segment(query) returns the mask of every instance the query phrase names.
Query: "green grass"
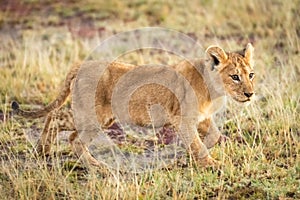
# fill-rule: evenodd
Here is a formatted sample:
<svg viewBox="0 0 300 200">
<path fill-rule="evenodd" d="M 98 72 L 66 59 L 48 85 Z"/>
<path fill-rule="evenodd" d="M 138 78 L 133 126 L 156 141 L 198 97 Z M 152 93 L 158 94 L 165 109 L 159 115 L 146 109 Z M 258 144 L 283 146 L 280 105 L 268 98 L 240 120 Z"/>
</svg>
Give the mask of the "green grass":
<svg viewBox="0 0 300 200">
<path fill-rule="evenodd" d="M 300 199 L 300 81 L 300 24 L 299 1 L 230 1 L 224 5 L 223 1 L 174 2 L 148 1 L 139 0 L 131 1 L 112 1 L 108 3 L 91 0 L 82 3 L 78 1 L 49 1 L 44 3 L 24 0 L 13 10 L 8 6 L 1 5 L 0 20 L 0 109 L 4 119 L 0 121 L 0 194 L 7 199 Z M 230 103 L 224 124 L 219 124 L 221 130 L 229 136 L 232 140 L 224 145 L 214 147 L 211 154 L 224 164 L 220 172 L 192 166 L 158 170 L 141 174 L 123 174 L 87 167 L 79 162 L 66 144 L 56 146 L 56 152 L 47 160 L 36 156 L 31 143 L 26 140 L 25 136 L 29 129 L 41 130 L 43 120 L 30 120 L 10 117 L 10 102 L 14 99 L 31 108 L 35 105 L 45 104 L 54 99 L 64 78 L 72 63 L 85 58 L 98 43 L 116 32 L 126 31 L 143 26 L 161 26 L 184 32 L 196 38 L 205 47 L 216 43 L 228 50 L 236 50 L 244 47 L 247 42 L 253 42 L 255 49 L 255 65 L 258 99 L 247 107 L 241 107 Z M 135 62 L 144 62 L 141 57 L 128 55 L 125 59 Z M 26 8 L 28 13 L 20 12 Z"/>
</svg>

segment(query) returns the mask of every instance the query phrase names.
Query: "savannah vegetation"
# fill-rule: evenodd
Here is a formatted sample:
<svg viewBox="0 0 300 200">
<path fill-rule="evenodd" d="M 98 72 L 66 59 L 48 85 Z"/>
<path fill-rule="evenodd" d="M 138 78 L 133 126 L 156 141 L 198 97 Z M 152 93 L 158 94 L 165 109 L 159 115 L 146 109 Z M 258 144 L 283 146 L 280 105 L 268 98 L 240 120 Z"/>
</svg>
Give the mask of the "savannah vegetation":
<svg viewBox="0 0 300 200">
<path fill-rule="evenodd" d="M 0 187 L 1 199 L 300 199 L 300 38 L 300 1 L 261 0 L 247 1 L 223 1 L 219 0 L 183 1 L 169 1 L 143 0 L 123 1 L 69 0 L 63 1 L 5 0 L 0 2 Z M 229 102 L 224 121 L 218 125 L 222 133 L 227 135 L 231 140 L 223 144 L 215 146 L 211 151 L 212 156 L 223 164 L 220 170 L 204 169 L 192 165 L 174 167 L 170 169 L 160 169 L 139 174 L 125 174 L 88 167 L 79 161 L 72 152 L 62 133 L 49 158 L 38 157 L 34 149 L 34 142 L 28 138 L 28 133 L 37 134 L 42 130 L 43 119 L 32 120 L 19 118 L 12 115 L 10 105 L 12 100 L 16 100 L 22 104 L 23 108 L 34 108 L 46 104 L 55 98 L 66 73 L 74 62 L 82 60 L 102 41 L 113 34 L 147 26 L 159 26 L 180 31 L 201 42 L 204 47 L 215 43 L 227 50 L 238 50 L 251 41 L 255 49 L 256 100 L 245 108 Z"/>
</svg>

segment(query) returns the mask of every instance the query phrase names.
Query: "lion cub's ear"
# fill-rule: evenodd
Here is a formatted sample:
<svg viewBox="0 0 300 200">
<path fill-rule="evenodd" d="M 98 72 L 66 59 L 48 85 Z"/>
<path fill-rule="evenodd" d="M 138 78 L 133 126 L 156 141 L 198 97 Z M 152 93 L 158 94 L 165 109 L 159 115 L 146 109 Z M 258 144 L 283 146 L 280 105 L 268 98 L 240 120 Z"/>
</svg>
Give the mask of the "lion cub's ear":
<svg viewBox="0 0 300 200">
<path fill-rule="evenodd" d="M 254 49 L 251 43 L 248 43 L 245 50 L 244 56 L 247 61 L 250 65 L 252 68 L 253 66 L 253 55 Z"/>
<path fill-rule="evenodd" d="M 221 48 L 217 46 L 211 46 L 207 48 L 206 53 L 208 56 L 212 61 L 212 70 L 216 68 L 217 68 L 217 66 L 221 63 L 225 63 L 227 61 L 228 57 L 225 51 Z"/>
</svg>

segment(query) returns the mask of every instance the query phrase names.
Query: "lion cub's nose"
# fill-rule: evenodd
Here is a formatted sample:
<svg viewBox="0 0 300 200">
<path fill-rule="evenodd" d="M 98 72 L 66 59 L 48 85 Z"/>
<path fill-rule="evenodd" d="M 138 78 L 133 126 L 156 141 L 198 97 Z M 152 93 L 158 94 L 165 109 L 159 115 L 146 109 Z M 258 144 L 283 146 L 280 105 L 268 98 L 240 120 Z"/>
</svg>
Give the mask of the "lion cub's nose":
<svg viewBox="0 0 300 200">
<path fill-rule="evenodd" d="M 254 94 L 252 93 L 248 93 L 244 92 L 244 95 L 249 98 Z"/>
</svg>

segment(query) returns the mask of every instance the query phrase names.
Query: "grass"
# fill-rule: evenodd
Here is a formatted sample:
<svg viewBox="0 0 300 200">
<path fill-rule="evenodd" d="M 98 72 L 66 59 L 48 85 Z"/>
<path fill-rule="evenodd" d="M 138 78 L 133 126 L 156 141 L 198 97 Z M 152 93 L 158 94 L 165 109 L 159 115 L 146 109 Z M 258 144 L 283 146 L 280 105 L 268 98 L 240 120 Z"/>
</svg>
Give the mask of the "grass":
<svg viewBox="0 0 300 200">
<path fill-rule="evenodd" d="M 299 141 L 300 137 L 300 66 L 300 24 L 299 1 L 232 1 L 225 4 L 221 1 L 177 2 L 144 1 L 140 0 L 130 1 L 112 1 L 108 3 L 91 0 L 82 3 L 78 1 L 25 1 L 15 4 L 10 3 L 0 6 L 0 100 L 1 104 L 0 139 L 0 192 L 5 199 L 300 199 L 300 145 Z M 253 43 L 255 48 L 255 65 L 258 99 L 248 107 L 240 107 L 233 103 L 228 105 L 224 124 L 219 124 L 221 131 L 229 136 L 232 140 L 224 145 L 214 147 L 211 154 L 225 164 L 220 172 L 192 166 L 158 170 L 141 174 L 123 174 L 88 167 L 77 161 L 66 142 L 56 146 L 55 153 L 46 160 L 36 156 L 33 146 L 25 137 L 29 130 L 41 131 L 42 120 L 29 120 L 10 117 L 10 102 L 14 99 L 31 108 L 35 105 L 45 104 L 54 99 L 64 77 L 73 62 L 84 59 L 99 42 L 117 32 L 126 31 L 143 26 L 161 26 L 181 31 L 196 39 L 205 47 L 216 43 L 228 50 L 235 50 L 241 48 L 249 41 Z M 129 57 L 134 62 L 144 62 L 137 56 Z"/>
</svg>

